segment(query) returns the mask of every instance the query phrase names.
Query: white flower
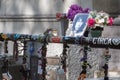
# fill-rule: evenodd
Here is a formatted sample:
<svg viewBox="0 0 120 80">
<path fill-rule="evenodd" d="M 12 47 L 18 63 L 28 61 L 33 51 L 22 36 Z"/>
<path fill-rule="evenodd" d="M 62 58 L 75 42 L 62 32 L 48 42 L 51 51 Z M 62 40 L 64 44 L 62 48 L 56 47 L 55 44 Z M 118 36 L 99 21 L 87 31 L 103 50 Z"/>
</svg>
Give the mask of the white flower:
<svg viewBox="0 0 120 80">
<path fill-rule="evenodd" d="M 101 12 L 91 11 L 90 14 L 90 18 L 94 19 L 95 21 L 94 25 L 95 27 L 98 26 L 103 28 L 104 26 L 108 25 L 109 21 L 109 14 L 106 13 L 102 11 Z"/>
<path fill-rule="evenodd" d="M 103 18 L 101 19 L 99 19 L 98 22 L 99 23 L 101 24 L 105 22 L 105 19 Z"/>
</svg>

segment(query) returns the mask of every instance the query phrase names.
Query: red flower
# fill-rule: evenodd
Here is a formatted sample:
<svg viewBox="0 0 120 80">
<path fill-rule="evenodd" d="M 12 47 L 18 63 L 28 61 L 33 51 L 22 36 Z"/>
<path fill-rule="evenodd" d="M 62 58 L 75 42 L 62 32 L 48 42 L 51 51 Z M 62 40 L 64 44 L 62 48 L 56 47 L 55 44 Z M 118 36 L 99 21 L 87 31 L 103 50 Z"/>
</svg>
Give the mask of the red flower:
<svg viewBox="0 0 120 80">
<path fill-rule="evenodd" d="M 108 23 L 111 27 L 113 23 L 113 18 L 109 18 L 109 21 Z"/>
<path fill-rule="evenodd" d="M 63 19 L 67 19 L 67 17 L 65 13 L 56 13 L 56 16 L 57 20 Z"/>
<path fill-rule="evenodd" d="M 93 27 L 95 23 L 95 20 L 93 18 L 89 18 L 88 21 L 88 25 L 89 27 Z"/>
<path fill-rule="evenodd" d="M 57 20 L 61 19 L 62 15 L 61 13 L 56 13 L 56 16 Z"/>
</svg>

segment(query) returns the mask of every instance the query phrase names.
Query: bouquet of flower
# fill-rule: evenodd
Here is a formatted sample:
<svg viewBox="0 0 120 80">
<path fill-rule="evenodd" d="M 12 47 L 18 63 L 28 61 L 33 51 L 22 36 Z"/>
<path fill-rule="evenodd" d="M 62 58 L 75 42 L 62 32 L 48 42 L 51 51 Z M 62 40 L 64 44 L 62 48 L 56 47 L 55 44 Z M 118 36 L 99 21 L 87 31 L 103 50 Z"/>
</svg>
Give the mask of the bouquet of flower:
<svg viewBox="0 0 120 80">
<path fill-rule="evenodd" d="M 88 27 L 93 28 L 95 28 L 99 26 L 99 27 L 104 28 L 104 26 L 110 25 L 110 27 L 113 23 L 113 19 L 110 17 L 109 16 L 107 13 L 102 11 L 97 13 L 96 11 L 90 11 L 90 16 L 87 23 Z"/>
<path fill-rule="evenodd" d="M 70 19 L 72 22 L 76 14 L 81 13 L 89 13 L 90 8 L 89 10 L 89 8 L 84 9 L 80 6 L 76 4 L 72 4 L 74 5 L 71 5 L 69 11 L 68 9 L 67 18 Z"/>
</svg>

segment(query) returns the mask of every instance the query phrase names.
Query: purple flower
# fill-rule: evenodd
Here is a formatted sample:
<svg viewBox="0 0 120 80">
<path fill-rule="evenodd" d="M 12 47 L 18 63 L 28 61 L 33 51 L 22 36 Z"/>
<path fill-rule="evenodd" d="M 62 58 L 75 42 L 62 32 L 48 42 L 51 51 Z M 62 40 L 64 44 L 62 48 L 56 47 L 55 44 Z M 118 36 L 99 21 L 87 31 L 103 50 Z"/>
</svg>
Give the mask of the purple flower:
<svg viewBox="0 0 120 80">
<path fill-rule="evenodd" d="M 83 13 L 89 13 L 90 9 L 88 8 L 87 8 L 83 10 Z"/>
<path fill-rule="evenodd" d="M 82 9 L 82 7 L 76 4 L 74 4 L 70 6 L 70 9 L 75 10 L 76 10 Z"/>
<path fill-rule="evenodd" d="M 76 13 L 83 13 L 83 11 L 81 10 L 76 10 Z"/>
<path fill-rule="evenodd" d="M 82 11 L 83 11 L 83 9 L 80 5 L 79 10 Z"/>
<path fill-rule="evenodd" d="M 75 10 L 70 9 L 68 12 L 68 16 L 67 14 L 68 19 L 73 20 L 73 19 L 76 14 Z"/>
<path fill-rule="evenodd" d="M 70 19 L 72 22 L 74 18 L 77 13 L 88 13 L 89 12 L 89 8 L 87 8 L 83 10 L 84 9 L 80 6 L 76 4 L 72 4 L 74 5 L 71 5 L 69 11 L 68 9 L 67 18 Z"/>
</svg>

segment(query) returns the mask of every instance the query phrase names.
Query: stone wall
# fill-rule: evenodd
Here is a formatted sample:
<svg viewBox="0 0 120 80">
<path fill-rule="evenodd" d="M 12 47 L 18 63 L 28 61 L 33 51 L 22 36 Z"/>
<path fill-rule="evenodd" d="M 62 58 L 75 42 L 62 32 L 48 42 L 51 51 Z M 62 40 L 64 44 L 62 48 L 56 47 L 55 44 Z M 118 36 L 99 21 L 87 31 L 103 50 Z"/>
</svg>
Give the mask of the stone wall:
<svg viewBox="0 0 120 80">
<path fill-rule="evenodd" d="M 76 45 L 70 45 L 70 47 L 68 53 L 68 80 L 76 80 L 79 74 L 81 69 L 80 64 L 80 59 L 82 54 L 80 53 L 80 49 L 83 47 Z"/>
<path fill-rule="evenodd" d="M 119 6 L 120 2 L 119 0 L 113 0 L 115 1 L 111 0 L 102 0 L 96 1 L 98 0 L 93 0 L 93 9 L 99 11 L 103 10 L 104 11 L 108 12 L 109 13 L 120 13 L 119 9 L 120 11 L 120 4 Z M 102 6 L 101 7 L 101 5 L 102 5 Z"/>
</svg>

